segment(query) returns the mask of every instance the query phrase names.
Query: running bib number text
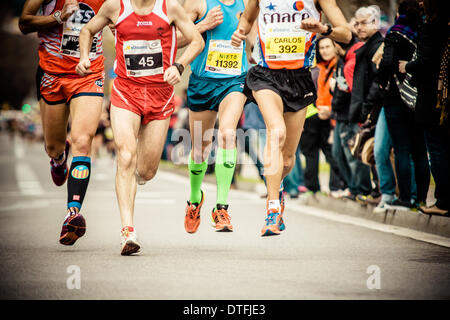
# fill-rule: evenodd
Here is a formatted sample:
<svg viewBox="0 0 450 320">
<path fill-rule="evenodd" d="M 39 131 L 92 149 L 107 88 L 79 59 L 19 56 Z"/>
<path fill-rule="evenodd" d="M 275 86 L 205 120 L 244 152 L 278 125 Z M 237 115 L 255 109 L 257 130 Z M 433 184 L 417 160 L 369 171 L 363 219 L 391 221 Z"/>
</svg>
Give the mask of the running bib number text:
<svg viewBox="0 0 450 320">
<path fill-rule="evenodd" d="M 127 75 L 131 77 L 137 77 L 150 76 L 159 74 L 163 74 L 163 56 L 162 52 L 161 41 L 159 40 L 148 41 L 144 40 L 133 40 L 124 42 L 124 55 Z"/>
<path fill-rule="evenodd" d="M 266 60 L 273 61 L 278 61 L 293 60 L 304 59 L 305 55 L 306 41 L 306 32 L 300 29 L 295 28 L 290 25 L 285 26 L 281 25 L 282 26 L 273 26 L 268 28 L 265 49 Z"/>
<path fill-rule="evenodd" d="M 207 71 L 215 73 L 231 75 L 240 75 L 242 68 L 243 46 L 238 47 L 234 47 L 231 45 L 231 41 L 223 40 L 210 40 L 209 47 L 208 56 L 205 69 Z"/>
<path fill-rule="evenodd" d="M 62 35 L 61 46 L 60 50 L 63 55 L 69 56 L 77 58 L 80 58 L 79 39 L 79 34 L 81 29 L 83 25 L 71 24 L 71 26 L 65 25 L 64 30 Z M 94 36 L 91 48 L 90 47 L 89 58 L 92 59 L 96 58 L 98 54 L 97 50 L 97 46 L 99 42 L 101 35 L 99 32 L 98 34 Z"/>
</svg>

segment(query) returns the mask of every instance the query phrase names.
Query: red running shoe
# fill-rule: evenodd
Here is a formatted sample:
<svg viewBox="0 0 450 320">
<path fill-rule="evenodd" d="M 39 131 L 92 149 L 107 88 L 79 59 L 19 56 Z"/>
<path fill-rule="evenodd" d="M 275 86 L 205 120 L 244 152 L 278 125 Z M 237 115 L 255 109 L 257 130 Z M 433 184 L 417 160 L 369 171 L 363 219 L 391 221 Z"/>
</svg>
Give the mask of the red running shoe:
<svg viewBox="0 0 450 320">
<path fill-rule="evenodd" d="M 51 169 L 51 175 L 52 179 L 56 186 L 62 186 L 66 181 L 68 177 L 69 172 L 67 164 L 67 161 L 69 153 L 70 145 L 69 141 L 66 141 L 66 145 L 64 153 L 65 160 L 60 164 L 59 165 L 55 163 L 53 159 L 50 161 Z"/>
<path fill-rule="evenodd" d="M 84 218 L 81 214 L 75 212 L 71 212 L 71 213 L 65 220 L 62 229 L 59 242 L 64 245 L 73 245 L 76 241 L 76 240 L 84 235 L 86 230 L 86 222 Z"/>
</svg>

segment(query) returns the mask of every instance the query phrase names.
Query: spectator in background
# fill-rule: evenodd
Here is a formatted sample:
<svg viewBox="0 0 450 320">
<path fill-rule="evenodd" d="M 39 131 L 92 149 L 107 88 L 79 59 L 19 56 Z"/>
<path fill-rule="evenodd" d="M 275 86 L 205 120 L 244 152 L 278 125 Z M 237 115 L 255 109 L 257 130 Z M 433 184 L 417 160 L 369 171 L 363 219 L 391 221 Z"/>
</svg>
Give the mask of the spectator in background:
<svg viewBox="0 0 450 320">
<path fill-rule="evenodd" d="M 178 122 L 178 113 L 181 109 L 185 103 L 182 96 L 181 98 L 178 94 L 174 96 L 175 109 L 170 119 L 168 131 L 165 143 L 161 157 L 162 160 L 171 161 L 171 157 L 172 151 L 176 144 L 172 139 L 172 134 Z"/>
<path fill-rule="evenodd" d="M 313 193 L 320 191 L 319 172 L 319 159 L 320 149 L 324 154 L 327 161 L 330 165 L 330 173 L 329 188 L 331 192 L 343 191 L 346 187 L 345 183 L 339 173 L 338 167 L 332 156 L 331 149 L 331 145 L 328 141 L 330 137 L 331 127 L 330 117 L 332 96 L 330 92 L 330 83 L 333 78 L 333 74 L 336 67 L 337 59 L 337 55 L 333 40 L 323 36 L 317 43 L 317 67 L 319 71 L 316 85 L 317 87 L 317 96 L 316 105 L 318 109 L 318 114 L 306 119 L 302 136 L 300 142 L 301 151 L 304 155 L 306 159 L 306 166 L 304 174 L 305 185 L 308 190 Z"/>
<path fill-rule="evenodd" d="M 357 41 L 355 36 L 348 45 L 336 43 L 336 48 L 340 58 L 337 64 L 335 75 L 336 83 L 333 91 L 332 108 L 332 116 L 336 121 L 336 126 L 334 132 L 334 142 L 332 148 L 332 154 L 339 168 L 339 170 L 350 191 L 343 197 L 355 200 L 355 195 L 371 193 L 371 184 L 369 168 L 352 155 L 348 146 L 348 142 L 356 133 L 359 127 L 356 123 L 349 122 L 349 110 L 351 99 L 351 95 L 356 56 L 355 51 L 365 44 Z"/>
<path fill-rule="evenodd" d="M 431 172 L 434 178 L 436 187 L 435 192 L 436 203 L 429 207 L 421 206 L 420 210 L 427 214 L 448 215 L 450 196 L 450 174 L 449 170 L 450 152 L 450 137 L 448 131 L 448 119 L 443 119 L 443 110 L 438 103 L 438 87 L 440 71 L 444 53 L 449 44 L 449 1 L 435 0 L 423 0 L 426 19 L 419 33 L 417 49 L 417 59 L 409 62 L 399 61 L 399 71 L 403 73 L 409 72 L 413 76 L 412 83 L 417 86 L 418 93 L 415 110 L 416 121 L 424 126 L 425 134 L 425 140 L 430 159 Z"/>
<path fill-rule="evenodd" d="M 284 191 L 289 194 L 290 198 L 298 198 L 302 194 L 308 191 L 305 186 L 304 179 L 304 171 L 301 160 L 301 156 L 300 143 L 299 144 L 295 156 L 296 156 L 295 163 L 293 168 L 289 174 L 285 177 L 283 181 Z"/>
<path fill-rule="evenodd" d="M 245 106 L 243 114 L 243 123 L 242 128 L 245 132 L 246 137 L 244 142 L 244 152 L 247 153 L 252 161 L 256 166 L 258 170 L 258 173 L 262 181 L 264 181 L 264 166 L 263 162 L 264 148 L 266 140 L 265 130 L 266 128 L 262 115 L 258 107 L 254 102 L 250 102 Z"/>
<path fill-rule="evenodd" d="M 397 67 L 400 60 L 411 60 L 416 46 L 418 29 L 422 22 L 422 15 L 419 5 L 416 0 L 403 0 L 399 3 L 397 18 L 394 24 L 388 31 L 384 44 L 384 52 L 379 67 L 377 80 L 378 84 L 386 90 L 383 107 L 395 155 L 395 164 L 397 180 L 399 191 L 399 198 L 391 202 L 380 201 L 379 209 L 385 208 L 418 208 L 418 203 L 425 204 L 430 181 L 430 176 L 423 127 L 415 121 L 413 111 L 405 105 L 400 96 L 398 85 L 405 79 L 404 75 L 400 74 Z"/>
<path fill-rule="evenodd" d="M 353 123 L 364 123 L 362 127 L 372 128 L 377 124 L 378 116 L 377 112 L 371 111 L 378 111 L 381 99 L 379 86 L 375 81 L 377 70 L 375 63 L 372 61 L 375 54 L 383 42 L 384 38 L 379 31 L 380 23 L 380 10 L 378 6 L 360 7 L 355 14 L 355 28 L 359 39 L 364 42 L 363 46 L 355 51 L 356 57 L 353 83 L 353 87 L 349 112 L 349 121 Z M 375 152 L 376 164 L 378 172 L 372 168 L 372 173 L 376 187 L 371 194 L 356 195 L 356 199 L 361 203 L 369 202 L 373 204 L 379 202 L 378 179 L 378 175 L 380 179 L 379 187 L 385 196 L 393 197 L 395 193 L 395 178 L 392 167 L 389 160 L 390 148 L 389 140 L 382 135 L 388 131 L 380 128 L 378 137 L 375 137 Z M 385 122 L 380 122 L 381 126 Z"/>
</svg>

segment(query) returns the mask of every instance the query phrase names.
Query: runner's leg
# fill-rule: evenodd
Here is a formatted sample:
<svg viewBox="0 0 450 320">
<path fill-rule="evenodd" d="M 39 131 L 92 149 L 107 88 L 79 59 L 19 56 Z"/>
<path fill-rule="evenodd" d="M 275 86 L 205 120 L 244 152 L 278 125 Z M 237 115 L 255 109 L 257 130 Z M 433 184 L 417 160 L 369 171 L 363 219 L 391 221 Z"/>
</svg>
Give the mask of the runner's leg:
<svg viewBox="0 0 450 320">
<path fill-rule="evenodd" d="M 141 126 L 139 132 L 137 148 L 137 172 L 140 178 L 146 181 L 151 180 L 156 174 L 163 150 L 170 121 L 170 118 L 162 120 L 154 120 L 145 125 Z"/>
<path fill-rule="evenodd" d="M 70 104 L 70 111 L 72 119 L 72 124 L 71 128 L 72 136 L 72 153 L 73 157 L 71 166 L 69 172 L 69 176 L 67 184 L 68 197 L 67 200 L 67 213 L 62 228 L 60 238 L 60 243 L 66 245 L 73 245 L 78 238 L 84 235 L 86 227 L 86 223 L 84 217 L 79 212 L 81 208 L 86 192 L 89 183 L 91 164 L 89 156 L 93 137 L 97 128 L 102 102 L 102 97 L 93 97 L 81 96 L 72 100 Z"/>
<path fill-rule="evenodd" d="M 70 111 L 72 119 L 71 133 L 72 141 L 71 149 L 73 158 L 69 172 L 70 172 L 67 185 L 68 189 L 68 200 L 67 205 L 69 210 L 72 211 L 72 208 L 77 208 L 77 213 L 80 209 L 84 199 L 89 182 L 91 167 L 91 145 L 98 126 L 101 112 L 103 97 L 80 96 L 71 100 L 70 107 Z"/>
<path fill-rule="evenodd" d="M 201 185 L 208 166 L 208 159 L 212 142 L 213 134 L 205 134 L 208 130 L 213 129 L 217 116 L 217 112 L 209 110 L 205 111 L 197 112 L 190 110 L 189 113 L 190 131 L 192 144 L 191 151 L 189 158 L 190 197 L 185 210 L 185 223 L 184 221 L 185 230 L 189 233 L 195 233 L 199 227 L 200 221 L 200 212 L 203 202 L 203 193 L 201 189 Z"/>
<path fill-rule="evenodd" d="M 236 128 L 241 117 L 246 99 L 245 95 L 239 92 L 233 92 L 226 96 L 219 106 L 219 122 L 218 149 L 216 158 L 215 169 L 217 184 L 217 204 L 227 204 L 228 194 L 235 169 L 237 153 L 236 146 Z"/>
<path fill-rule="evenodd" d="M 237 158 L 236 137 L 236 127 L 241 116 L 246 99 L 245 95 L 239 92 L 232 92 L 225 97 L 221 102 L 219 106 L 219 122 L 218 147 L 215 162 L 215 172 L 217 184 L 217 192 L 216 205 L 212 212 L 212 218 L 215 224 L 216 231 L 232 231 L 233 229 L 230 216 L 228 212 L 228 195 L 233 178 L 235 170 Z"/>
<path fill-rule="evenodd" d="M 141 117 L 133 112 L 111 105 L 111 122 L 117 154 L 116 190 L 117 198 L 121 217 L 122 227 L 133 227 L 134 204 L 136 192 L 136 182 L 135 175 L 137 164 L 137 139 L 141 121 Z"/>
<path fill-rule="evenodd" d="M 286 139 L 282 150 L 283 156 L 283 179 L 287 176 L 292 169 L 295 163 L 295 154 L 298 147 L 304 124 L 306 115 L 306 108 L 296 112 L 288 112 L 284 113 L 284 121 L 286 128 Z"/>
<path fill-rule="evenodd" d="M 201 185 L 207 168 L 207 164 L 211 146 L 213 135 L 205 135 L 206 131 L 213 129 L 217 116 L 217 112 L 209 110 L 206 111 L 196 112 L 189 110 L 189 121 L 192 145 L 189 162 L 190 182 L 191 187 L 190 202 L 193 203 L 199 203 L 201 200 Z"/>
<path fill-rule="evenodd" d="M 265 160 L 264 169 L 268 194 L 268 200 L 279 200 L 279 192 L 280 186 L 283 176 L 284 166 L 283 153 L 282 151 L 284 147 L 286 138 L 286 127 L 283 115 L 283 102 L 279 95 L 270 90 L 262 90 L 258 91 L 253 91 L 253 93 L 264 119 L 267 131 L 266 136 L 265 156 L 264 157 Z"/>
<path fill-rule="evenodd" d="M 43 131 L 44 135 L 45 147 L 47 153 L 50 158 L 55 159 L 59 159 L 63 155 L 66 145 L 67 132 L 67 128 L 69 113 L 69 109 L 66 104 L 49 105 L 44 101 L 41 102 L 44 107 L 43 120 Z"/>
</svg>

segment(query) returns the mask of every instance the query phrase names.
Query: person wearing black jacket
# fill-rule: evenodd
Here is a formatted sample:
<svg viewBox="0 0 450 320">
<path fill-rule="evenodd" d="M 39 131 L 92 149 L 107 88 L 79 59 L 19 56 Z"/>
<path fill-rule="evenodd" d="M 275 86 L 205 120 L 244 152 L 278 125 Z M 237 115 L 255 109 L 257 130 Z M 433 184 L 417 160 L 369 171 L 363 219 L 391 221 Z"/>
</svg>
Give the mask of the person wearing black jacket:
<svg viewBox="0 0 450 320">
<path fill-rule="evenodd" d="M 368 28 L 367 24 L 376 24 L 377 18 L 368 16 L 360 22 L 356 21 L 356 27 L 359 39 L 366 43 L 356 51 L 356 61 L 353 82 L 354 83 L 351 97 L 351 101 L 349 111 L 349 121 L 355 123 L 362 123 L 366 122 L 368 116 L 380 100 L 378 99 L 379 95 L 379 87 L 374 80 L 377 73 L 376 65 L 371 61 L 374 55 L 385 39 L 378 30 L 378 27 Z M 376 122 L 377 114 L 371 118 Z M 368 30 L 363 33 L 364 27 Z M 364 18 L 364 10 L 362 15 Z"/>
<path fill-rule="evenodd" d="M 413 75 L 412 83 L 417 86 L 418 92 L 415 113 L 416 121 L 424 125 L 426 146 L 429 154 L 431 171 L 434 178 L 436 187 L 435 192 L 436 203 L 430 207 L 421 206 L 420 210 L 429 214 L 448 215 L 450 199 L 450 171 L 449 167 L 450 155 L 450 138 L 447 130 L 441 123 L 440 119 L 441 113 L 437 107 L 438 83 L 440 66 L 443 53 L 449 37 L 449 2 L 440 0 L 424 0 L 426 19 L 419 33 L 419 38 L 417 48 L 417 59 L 409 62 L 400 61 L 399 70 L 402 74 L 407 72 Z"/>
<path fill-rule="evenodd" d="M 385 39 L 383 57 L 380 63 L 376 82 L 386 90 L 383 103 L 386 119 L 394 150 L 396 171 L 399 194 L 398 204 L 406 207 L 417 206 L 426 202 L 430 179 L 430 175 L 423 127 L 414 120 L 414 112 L 401 100 L 398 85 L 404 80 L 405 76 L 399 72 L 397 67 L 400 60 L 410 60 L 414 54 L 417 38 L 417 32 L 422 21 L 421 12 L 419 5 L 416 0 L 402 0 L 399 5 L 397 18 L 394 25 L 389 30 Z M 411 160 L 412 158 L 414 171 L 412 175 Z M 414 190 L 417 198 L 413 200 Z"/>
<path fill-rule="evenodd" d="M 348 186 L 350 194 L 345 195 L 352 199 L 361 194 L 369 194 L 371 190 L 370 168 L 361 162 L 352 155 L 347 143 L 356 133 L 359 126 L 355 123 L 350 123 L 348 114 L 351 100 L 353 80 L 353 75 L 355 64 L 355 51 L 363 45 L 362 41 L 358 43 L 355 36 L 348 45 L 340 43 L 336 44 L 337 51 L 340 57 L 338 61 L 335 73 L 336 84 L 333 91 L 332 110 L 332 118 L 336 120 L 336 124 L 334 132 L 332 151 L 332 155 L 336 162 L 339 168 L 339 172 Z"/>
<path fill-rule="evenodd" d="M 380 89 L 378 85 L 375 81 L 377 70 L 375 63 L 372 61 L 375 54 L 383 42 L 384 38 L 379 31 L 380 21 L 380 10 L 378 6 L 371 6 L 358 9 L 355 14 L 355 28 L 359 39 L 364 42 L 363 46 L 355 51 L 356 55 L 356 61 L 353 80 L 353 87 L 349 112 L 349 121 L 353 123 L 363 123 L 363 128 L 374 128 L 377 123 L 381 105 Z M 369 198 L 363 196 L 357 197 L 358 202 L 363 202 L 377 203 L 384 200 L 388 201 L 392 200 L 395 192 L 395 177 L 389 161 L 390 146 L 390 142 L 383 134 L 383 130 L 377 130 L 379 137 L 375 137 L 375 154 L 376 166 L 371 167 L 374 183 L 376 187 L 372 192 Z M 380 196 L 380 188 L 382 194 L 386 199 Z M 383 123 L 378 123 L 380 127 Z"/>
</svg>

